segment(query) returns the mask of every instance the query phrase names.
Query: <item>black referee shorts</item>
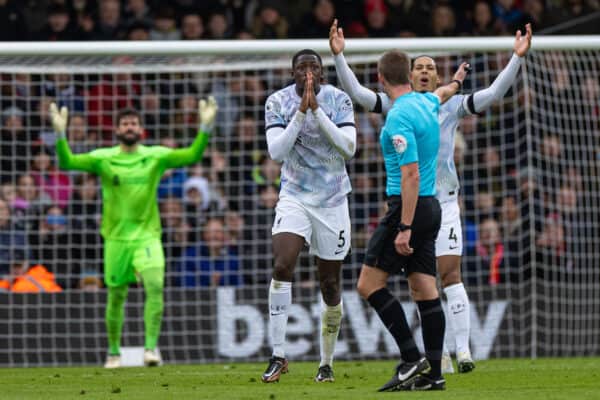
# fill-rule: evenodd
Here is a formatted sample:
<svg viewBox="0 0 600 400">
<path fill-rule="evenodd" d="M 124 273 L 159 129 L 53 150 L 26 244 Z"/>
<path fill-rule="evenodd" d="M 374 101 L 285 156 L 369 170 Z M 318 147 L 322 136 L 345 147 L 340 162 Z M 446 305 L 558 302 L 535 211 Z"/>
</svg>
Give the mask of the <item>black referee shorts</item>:
<svg viewBox="0 0 600 400">
<path fill-rule="evenodd" d="M 398 274 L 403 271 L 407 277 L 414 271 L 436 276 L 435 242 L 441 223 L 441 209 L 438 200 L 432 196 L 422 196 L 418 198 L 415 214 L 412 225 L 410 245 L 415 251 L 409 256 L 402 256 L 395 250 L 394 241 L 398 232 L 398 227 L 401 217 L 402 204 L 400 196 L 391 196 L 388 200 L 389 210 L 380 222 L 368 243 L 364 264 L 381 269 L 391 274 Z"/>
</svg>

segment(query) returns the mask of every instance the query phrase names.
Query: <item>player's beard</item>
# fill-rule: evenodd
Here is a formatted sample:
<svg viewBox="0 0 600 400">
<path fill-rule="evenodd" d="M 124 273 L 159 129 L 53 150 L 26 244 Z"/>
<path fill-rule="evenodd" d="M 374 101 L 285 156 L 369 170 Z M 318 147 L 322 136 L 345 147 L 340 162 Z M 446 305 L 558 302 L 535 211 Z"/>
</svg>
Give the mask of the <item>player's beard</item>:
<svg viewBox="0 0 600 400">
<path fill-rule="evenodd" d="M 123 144 L 127 146 L 133 146 L 137 144 L 140 140 L 141 136 L 140 134 L 130 130 L 128 130 L 123 134 L 119 134 L 117 135 L 117 139 Z"/>
</svg>

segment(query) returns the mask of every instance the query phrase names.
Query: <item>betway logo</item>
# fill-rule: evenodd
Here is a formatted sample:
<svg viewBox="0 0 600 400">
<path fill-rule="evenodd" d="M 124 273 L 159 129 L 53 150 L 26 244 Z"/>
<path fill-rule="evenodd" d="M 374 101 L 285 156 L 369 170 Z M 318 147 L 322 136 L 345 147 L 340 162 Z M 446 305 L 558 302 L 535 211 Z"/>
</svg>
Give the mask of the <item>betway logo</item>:
<svg viewBox="0 0 600 400">
<path fill-rule="evenodd" d="M 236 304 L 234 288 L 218 288 L 217 295 L 218 354 L 228 357 L 241 358 L 255 355 L 268 340 L 268 314 L 260 311 L 257 306 L 245 304 Z M 349 327 L 358 352 L 363 355 L 372 355 L 378 352 L 382 341 L 387 354 L 394 355 L 399 353 L 394 340 L 380 321 L 377 315 L 360 298 L 357 292 L 347 291 L 343 292 L 344 316 L 342 331 Z M 320 304 L 312 304 L 311 311 L 299 304 L 292 304 L 289 310 L 289 319 L 287 329 L 286 353 L 291 357 L 301 356 L 311 351 L 313 338 L 319 336 Z M 483 321 L 479 316 L 475 307 L 471 307 L 471 348 L 474 359 L 487 359 L 490 353 L 508 305 L 508 301 L 490 301 Z M 410 326 L 415 327 L 413 334 L 419 348 L 423 351 L 422 336 L 415 303 L 402 303 Z M 349 338 L 341 338 L 336 345 L 336 356 L 342 356 L 350 352 Z M 445 340 L 450 351 L 454 350 L 454 338 L 449 335 L 447 330 Z M 241 322 L 245 336 L 241 338 L 237 330 Z"/>
</svg>

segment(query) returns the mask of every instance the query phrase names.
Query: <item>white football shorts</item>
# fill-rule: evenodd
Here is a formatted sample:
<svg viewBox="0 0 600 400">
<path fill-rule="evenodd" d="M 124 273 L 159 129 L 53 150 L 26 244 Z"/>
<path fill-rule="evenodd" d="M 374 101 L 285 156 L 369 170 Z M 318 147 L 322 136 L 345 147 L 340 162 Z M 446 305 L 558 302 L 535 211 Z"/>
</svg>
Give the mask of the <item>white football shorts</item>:
<svg viewBox="0 0 600 400">
<path fill-rule="evenodd" d="M 436 257 L 447 255 L 451 255 L 462 256 L 463 247 L 462 226 L 458 201 L 456 198 L 452 200 L 444 202 L 440 204 L 442 212 L 442 220 L 440 229 L 435 243 L 436 249 Z"/>
<path fill-rule="evenodd" d="M 285 232 L 296 234 L 303 237 L 309 247 L 309 254 L 314 255 L 324 260 L 343 260 L 349 252 L 351 244 L 351 227 L 347 198 L 338 206 L 328 208 L 305 205 L 289 196 L 279 198 L 276 208 L 276 213 L 272 230 L 272 235 Z"/>
</svg>

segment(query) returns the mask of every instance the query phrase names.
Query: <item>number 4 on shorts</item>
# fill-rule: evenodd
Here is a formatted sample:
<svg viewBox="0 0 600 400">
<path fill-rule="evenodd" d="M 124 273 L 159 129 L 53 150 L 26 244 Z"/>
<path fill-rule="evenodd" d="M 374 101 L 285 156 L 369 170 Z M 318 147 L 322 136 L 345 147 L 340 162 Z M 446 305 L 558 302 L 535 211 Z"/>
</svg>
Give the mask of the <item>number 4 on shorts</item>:
<svg viewBox="0 0 600 400">
<path fill-rule="evenodd" d="M 458 240 L 458 239 L 453 227 L 452 227 L 450 231 L 448 239 L 450 240 L 454 240 L 456 244 Z"/>
</svg>

